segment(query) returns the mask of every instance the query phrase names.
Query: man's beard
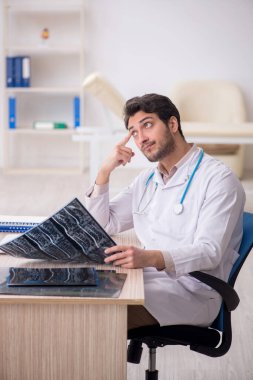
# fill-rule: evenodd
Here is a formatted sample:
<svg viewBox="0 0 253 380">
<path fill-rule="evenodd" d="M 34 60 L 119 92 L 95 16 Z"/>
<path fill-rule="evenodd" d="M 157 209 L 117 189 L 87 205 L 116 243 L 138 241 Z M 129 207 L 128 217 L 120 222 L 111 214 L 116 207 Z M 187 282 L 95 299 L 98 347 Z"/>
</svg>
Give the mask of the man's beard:
<svg viewBox="0 0 253 380">
<path fill-rule="evenodd" d="M 175 150 L 175 145 L 176 145 L 174 140 L 169 129 L 167 129 L 163 139 L 158 147 L 158 150 L 152 154 L 145 153 L 145 150 L 143 152 L 143 147 L 142 150 L 141 148 L 142 152 L 150 162 L 155 162 L 160 161 L 163 159 Z M 144 149 L 145 149 L 145 145 L 144 144 Z"/>
</svg>

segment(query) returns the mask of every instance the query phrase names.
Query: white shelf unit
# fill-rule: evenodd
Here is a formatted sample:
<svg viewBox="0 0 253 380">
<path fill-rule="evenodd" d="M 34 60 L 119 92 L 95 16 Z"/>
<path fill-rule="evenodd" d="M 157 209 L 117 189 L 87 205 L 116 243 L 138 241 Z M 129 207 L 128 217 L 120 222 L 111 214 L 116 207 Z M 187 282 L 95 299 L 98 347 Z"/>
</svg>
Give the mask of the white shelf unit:
<svg viewBox="0 0 253 380">
<path fill-rule="evenodd" d="M 6 57 L 21 56 L 29 56 L 31 63 L 31 82 L 30 87 L 7 87 L 5 78 L 3 93 L 4 104 L 3 111 L 2 151 L 3 155 L 3 169 L 8 172 L 14 172 L 63 171 L 74 172 L 83 170 L 82 158 L 83 156 L 82 145 L 76 150 L 76 145 L 72 143 L 72 136 L 76 131 L 74 124 L 74 97 L 80 97 L 80 125 L 82 125 L 83 115 L 83 92 L 81 84 L 84 78 L 84 0 L 3 0 L 3 47 L 2 56 L 4 64 L 4 77 L 6 78 Z M 33 126 L 35 121 L 48 121 L 66 123 L 69 128 L 61 130 L 35 130 Z M 16 128 L 9 129 L 9 97 L 14 97 L 16 101 Z M 48 29 L 49 37 L 46 41 L 40 37 L 44 28 Z"/>
</svg>

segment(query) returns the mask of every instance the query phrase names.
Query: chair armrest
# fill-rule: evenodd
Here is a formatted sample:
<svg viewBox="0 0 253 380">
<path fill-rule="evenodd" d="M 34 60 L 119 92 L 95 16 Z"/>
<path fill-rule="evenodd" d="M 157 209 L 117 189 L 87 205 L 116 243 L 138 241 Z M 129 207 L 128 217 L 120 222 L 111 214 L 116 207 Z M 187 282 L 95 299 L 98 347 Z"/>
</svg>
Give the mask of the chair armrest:
<svg viewBox="0 0 253 380">
<path fill-rule="evenodd" d="M 230 311 L 235 310 L 238 305 L 240 301 L 239 297 L 236 291 L 229 284 L 222 280 L 204 272 L 196 271 L 189 273 L 191 276 L 197 279 L 206 284 L 218 292 L 221 296 L 229 312 Z"/>
</svg>

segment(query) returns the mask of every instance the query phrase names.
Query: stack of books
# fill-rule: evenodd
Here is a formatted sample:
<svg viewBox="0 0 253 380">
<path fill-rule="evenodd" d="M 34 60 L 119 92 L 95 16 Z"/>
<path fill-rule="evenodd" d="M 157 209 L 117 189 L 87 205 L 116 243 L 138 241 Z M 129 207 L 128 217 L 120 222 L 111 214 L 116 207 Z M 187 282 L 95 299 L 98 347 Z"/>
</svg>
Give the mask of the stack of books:
<svg viewBox="0 0 253 380">
<path fill-rule="evenodd" d="M 6 57 L 6 86 L 9 87 L 29 87 L 30 85 L 30 74 L 31 58 L 28 56 L 15 56 L 13 57 Z"/>
</svg>

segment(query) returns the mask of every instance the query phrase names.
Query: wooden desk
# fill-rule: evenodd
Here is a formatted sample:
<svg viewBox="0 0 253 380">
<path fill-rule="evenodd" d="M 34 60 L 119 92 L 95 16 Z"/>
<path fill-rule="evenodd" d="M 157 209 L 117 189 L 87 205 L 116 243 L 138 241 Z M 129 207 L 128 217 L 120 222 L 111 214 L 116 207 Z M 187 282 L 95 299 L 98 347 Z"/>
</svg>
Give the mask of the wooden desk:
<svg viewBox="0 0 253 380">
<path fill-rule="evenodd" d="M 127 304 L 144 304 L 144 294 L 142 270 L 124 270 L 118 267 L 116 271 L 127 273 L 127 279 L 119 298 L 92 298 L 10 296 L 0 295 L 0 338 L 1 342 L 0 359 L 0 380 L 7 380 L 94 380 L 126 380 L 127 356 Z M 0 267 L 24 265 L 45 266 L 45 262 L 23 259 L 18 259 L 0 254 Z M 113 238 L 120 243 L 130 243 L 132 234 L 129 234 Z M 105 269 L 109 266 L 96 266 Z"/>
</svg>

